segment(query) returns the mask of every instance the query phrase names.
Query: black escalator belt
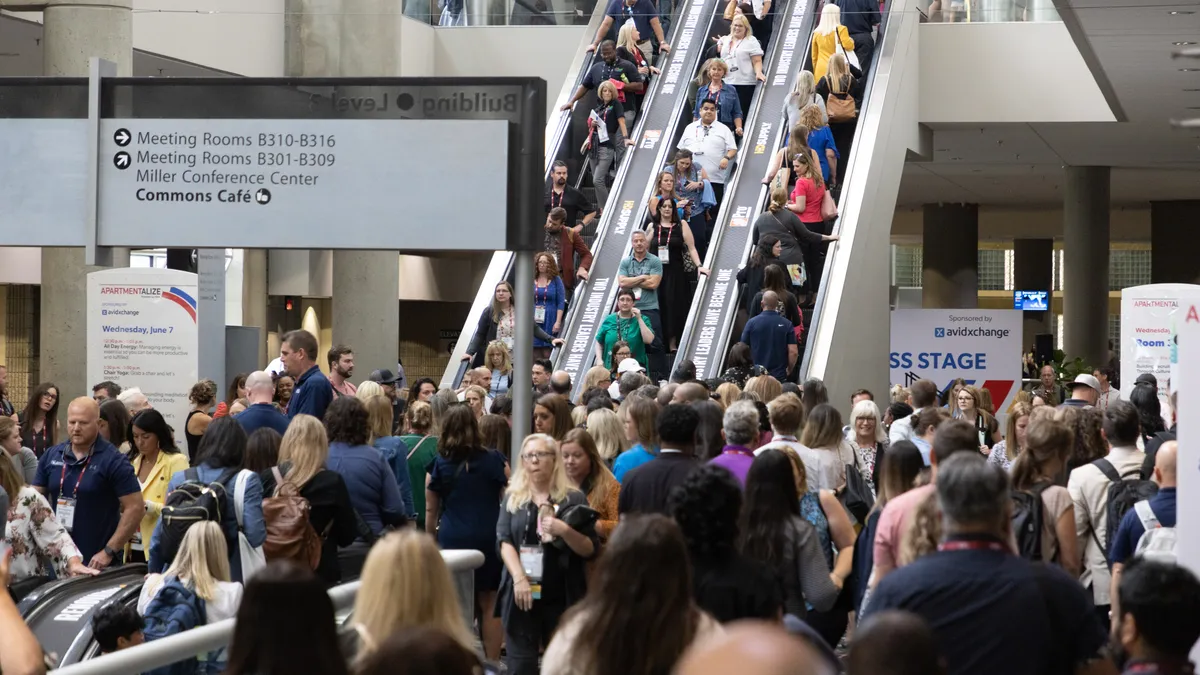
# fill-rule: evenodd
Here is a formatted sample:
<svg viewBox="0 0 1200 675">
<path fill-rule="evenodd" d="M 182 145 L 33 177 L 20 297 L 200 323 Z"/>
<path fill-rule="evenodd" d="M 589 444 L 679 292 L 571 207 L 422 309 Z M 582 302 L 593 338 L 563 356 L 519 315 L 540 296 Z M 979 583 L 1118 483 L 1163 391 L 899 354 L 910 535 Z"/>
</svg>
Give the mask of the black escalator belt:
<svg viewBox="0 0 1200 675">
<path fill-rule="evenodd" d="M 27 597 L 19 606 L 26 623 L 46 652 L 61 657 L 67 653 L 79 634 L 90 626 L 91 617 L 99 607 L 133 585 L 140 586 L 147 571 L 145 564 L 133 564 L 110 569 L 95 577 L 76 577 L 53 582 Z"/>
<path fill-rule="evenodd" d="M 95 639 L 89 622 L 80 626 L 80 631 L 68 649 L 63 653 L 59 655 L 57 666 L 62 667 L 74 664 L 93 657 L 100 652 L 99 647 Z M 95 612 L 108 605 L 116 604 L 136 608 L 142 589 L 143 581 L 139 579 L 122 588 L 115 594 L 95 606 Z"/>
<path fill-rule="evenodd" d="M 710 277 L 701 278 L 677 357 L 694 361 L 698 379 L 718 377 L 739 307 L 736 274 L 743 263 L 751 240 L 753 222 L 762 209 L 766 186 L 761 183 L 774 153 L 787 133 L 784 113 L 786 101 L 805 62 L 808 39 L 814 27 L 816 17 L 811 0 L 789 0 L 779 16 L 787 18 L 785 30 L 776 32 L 767 69 L 769 81 L 759 88 L 747 126 L 747 140 L 739 154 L 739 167 L 736 182 L 726 193 L 714 231 L 714 237 L 706 262 L 711 271 Z"/>
<path fill-rule="evenodd" d="M 694 101 L 689 99 L 689 82 L 696 71 L 706 44 L 707 29 L 716 11 L 717 0 L 689 0 L 681 12 L 670 58 L 661 75 L 652 81 L 652 88 L 637 125 L 640 130 L 637 145 L 613 188 L 600 228 L 600 235 L 585 291 L 576 295 L 562 335 L 566 343 L 558 352 L 555 367 L 569 373 L 576 389 L 582 384 L 583 374 L 593 364 L 595 332 L 615 302 L 619 263 L 628 255 L 630 235 L 646 219 L 646 207 L 655 177 L 671 152 L 676 129 L 686 111 L 690 111 Z"/>
</svg>

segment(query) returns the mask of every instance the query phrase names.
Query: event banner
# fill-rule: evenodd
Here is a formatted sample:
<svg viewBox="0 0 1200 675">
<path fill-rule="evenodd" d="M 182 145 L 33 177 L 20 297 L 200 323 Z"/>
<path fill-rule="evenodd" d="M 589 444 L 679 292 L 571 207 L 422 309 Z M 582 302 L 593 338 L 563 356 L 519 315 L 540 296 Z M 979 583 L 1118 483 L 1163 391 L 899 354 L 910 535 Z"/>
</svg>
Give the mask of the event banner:
<svg viewBox="0 0 1200 675">
<path fill-rule="evenodd" d="M 1181 312 L 1181 298 L 1200 297 L 1200 286 L 1185 284 L 1153 284 L 1122 289 L 1121 311 L 1120 380 L 1122 398 L 1128 400 L 1138 374 L 1153 373 L 1158 380 L 1162 411 L 1165 418 L 1169 419 L 1169 401 L 1167 397 L 1172 389 L 1172 365 L 1176 331 L 1183 316 Z"/>
<path fill-rule="evenodd" d="M 1177 507 L 1178 561 L 1200 576 L 1200 427 L 1187 421 L 1200 419 L 1200 359 L 1200 288 L 1194 296 L 1178 298 L 1179 304 L 1177 315 L 1178 358 L 1176 383 L 1178 387 L 1178 449 L 1177 462 L 1178 500 Z M 1192 649 L 1192 659 L 1200 662 L 1200 642 Z"/>
<path fill-rule="evenodd" d="M 177 444 L 185 452 L 184 427 L 189 410 L 188 393 L 197 380 L 198 365 L 197 314 L 196 308 L 197 274 L 175 270 L 144 268 L 122 268 L 89 273 L 87 279 L 87 372 L 89 386 L 110 380 L 124 388 L 138 387 L 174 429 Z"/>
<path fill-rule="evenodd" d="M 988 390 L 1001 425 L 1006 417 L 1005 412 L 1020 387 L 1022 375 L 1022 312 L 1014 310 L 926 309 L 902 309 L 891 311 L 891 325 L 890 382 L 908 387 L 918 379 L 929 379 L 936 383 L 940 391 L 945 391 L 955 379 L 961 378 L 968 384 Z"/>
</svg>

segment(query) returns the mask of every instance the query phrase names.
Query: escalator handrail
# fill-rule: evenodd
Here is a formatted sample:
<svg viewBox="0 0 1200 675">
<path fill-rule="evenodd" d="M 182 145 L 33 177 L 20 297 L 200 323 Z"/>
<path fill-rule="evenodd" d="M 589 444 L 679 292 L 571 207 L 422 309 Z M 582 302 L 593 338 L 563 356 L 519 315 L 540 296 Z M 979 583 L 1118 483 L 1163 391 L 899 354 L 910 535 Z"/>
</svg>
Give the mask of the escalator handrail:
<svg viewBox="0 0 1200 675">
<path fill-rule="evenodd" d="M 56 603 L 64 596 L 71 594 L 81 584 L 93 585 L 112 578 L 126 576 L 144 577 L 148 570 L 144 563 L 135 563 L 110 568 L 102 571 L 99 575 L 72 577 L 56 580 L 34 590 L 25 597 L 19 605 L 22 616 L 27 624 L 38 620 L 46 608 Z"/>
<path fill-rule="evenodd" d="M 705 265 L 711 270 L 732 217 L 727 211 L 736 201 L 732 198 L 743 176 L 739 166 L 733 181 L 727 188 L 715 222 L 714 234 L 705 259 Z M 685 352 L 684 346 L 690 344 L 692 333 L 703 320 L 701 305 L 707 296 L 705 291 L 708 285 L 715 282 L 710 275 L 694 293 L 674 364 L 671 372 L 684 359 L 689 357 Z M 805 23 L 809 28 L 808 41 L 803 51 L 793 51 L 793 63 L 798 55 L 802 64 L 807 63 L 811 49 L 815 19 L 822 3 L 815 2 L 804 11 Z M 716 372 L 720 374 L 722 362 L 732 333 L 731 325 L 713 346 L 713 359 L 717 365 Z M 744 125 L 744 129 L 756 129 L 759 121 L 760 107 L 764 87 L 761 83 L 756 89 L 752 105 L 751 120 Z M 771 61 L 765 70 L 773 70 L 784 48 L 785 26 L 783 31 L 776 31 L 772 38 L 775 43 L 772 49 Z M 748 216 L 746 227 L 751 228 L 769 194 L 769 185 L 763 185 L 760 189 L 755 208 Z M 726 297 L 726 305 L 732 304 L 735 308 L 740 300 L 741 285 L 734 280 Z M 789 132 L 785 108 L 779 112 L 778 135 L 786 143 Z M 743 262 L 739 268 L 744 267 L 753 246 L 753 235 L 747 237 L 747 243 L 741 258 Z M 736 158 L 741 161 L 743 152 L 753 144 L 745 138 Z M 792 83 L 799 71 L 790 75 L 785 86 Z M 778 150 L 777 142 L 770 145 L 772 154 Z M 730 316 L 736 322 L 737 312 L 736 308 Z M 801 3 L 808 0 L 794 0 Z"/>
<path fill-rule="evenodd" d="M 59 655 L 58 665 L 61 666 L 85 660 L 95 644 L 94 635 L 91 622 L 81 624 L 81 630 L 64 654 Z M 112 604 L 120 604 L 136 606 L 141 594 L 144 582 L 138 581 L 124 588 L 97 607 L 97 611 Z"/>
<path fill-rule="evenodd" d="M 862 161 L 858 158 L 865 152 L 866 139 L 862 138 L 866 113 L 869 109 L 868 105 L 872 99 L 872 93 L 885 46 L 894 48 L 893 31 L 884 30 L 875 48 L 873 56 L 874 60 L 869 66 L 864 87 L 863 99 L 859 109 L 857 123 L 846 166 L 846 184 L 842 186 L 841 195 L 846 195 L 854 171 Z M 830 273 L 843 242 L 839 240 L 830 243 L 821 277 L 822 281 L 815 300 L 810 325 L 806 327 L 806 347 L 798 367 L 801 381 L 807 377 L 817 338 L 817 331 L 824 308 L 827 303 L 827 295 L 832 279 Z M 840 236 L 845 215 L 840 208 L 849 201 L 840 199 L 839 212 L 832 229 L 832 233 Z M 881 28 L 886 27 L 886 16 L 881 23 Z M 889 14 L 893 7 L 889 7 Z"/>
<path fill-rule="evenodd" d="M 572 62 L 583 64 L 572 79 L 570 70 L 551 113 L 558 118 L 547 125 L 546 156 L 546 180 L 549 181 L 551 171 L 575 112 L 579 110 L 578 103 L 572 110 L 562 114 L 559 108 L 571 98 L 594 62 L 595 54 L 588 51 L 605 17 L 606 3 L 597 3 L 582 42 Z M 471 363 L 461 360 L 474 340 L 477 317 L 491 301 L 492 289 L 502 280 L 512 280 L 514 271 L 512 253 L 508 251 L 496 251 L 470 310 L 467 321 L 456 343 L 446 373 L 455 370 L 448 382 L 444 373 L 440 386 L 458 387 Z M 625 165 L 633 152 L 626 152 L 614 180 L 614 190 L 623 178 Z M 675 43 L 679 22 L 673 17 L 666 36 L 669 43 Z M 603 241 L 604 229 L 598 224 L 597 236 L 591 248 L 594 253 Z M 639 113 L 634 129 L 630 130 L 630 138 L 638 139 L 643 116 Z M 653 99 L 653 91 L 645 93 L 642 110 L 648 109 Z M 576 293 L 586 286 L 586 280 L 576 283 Z M 497 275 L 494 268 L 503 265 L 503 272 Z M 581 169 L 576 180 L 581 181 L 585 170 Z M 557 359 L 557 350 L 550 355 L 552 361 Z M 563 321 L 569 320 L 571 307 Z"/>
<path fill-rule="evenodd" d="M 690 90 L 688 80 L 680 80 L 675 86 L 683 88 L 669 116 L 670 126 L 662 130 L 662 136 L 654 149 L 656 160 L 653 165 L 657 168 L 652 172 L 643 194 L 631 215 L 631 226 L 629 234 L 625 241 L 621 260 L 629 255 L 633 232 L 642 230 L 648 208 L 648 201 L 655 188 L 656 170 L 664 164 L 667 154 L 673 150 L 676 129 L 683 111 L 693 103 L 687 94 Z M 692 39 L 696 42 L 688 48 L 695 47 L 695 52 L 689 52 L 689 58 L 696 58 L 697 65 L 703 62 L 703 55 L 707 48 L 707 39 L 717 15 L 714 11 L 705 23 L 702 14 L 697 23 L 697 29 L 702 22 L 705 26 L 704 32 L 693 29 Z M 627 152 L 610 194 L 619 192 L 624 182 L 633 152 L 640 149 L 640 136 L 647 115 L 640 114 L 632 137 L 638 142 Z M 707 0 L 689 0 L 680 5 L 678 16 L 672 20 L 668 41 L 677 44 L 676 36 L 686 26 L 691 7 L 696 3 L 703 3 Z M 583 375 L 590 366 L 595 351 L 589 346 L 584 355 L 578 376 L 573 379 L 570 400 L 576 400 L 584 379 Z M 593 255 L 601 248 L 609 229 L 607 225 L 615 215 L 619 217 L 620 209 L 608 208 L 605 213 L 597 241 L 593 248 Z M 665 79 L 661 74 L 644 102 L 643 111 L 647 110 L 663 86 Z M 601 306 L 606 310 L 614 306 L 619 284 L 613 282 Z M 563 325 L 571 326 L 575 317 L 586 303 L 577 301 L 573 302 Z M 552 354 L 552 359 L 557 369 L 564 357 L 564 349 L 556 348 Z M 664 62 L 664 74 L 676 52 L 672 50 Z M 576 298 L 580 297 L 581 286 L 576 292 Z"/>
</svg>

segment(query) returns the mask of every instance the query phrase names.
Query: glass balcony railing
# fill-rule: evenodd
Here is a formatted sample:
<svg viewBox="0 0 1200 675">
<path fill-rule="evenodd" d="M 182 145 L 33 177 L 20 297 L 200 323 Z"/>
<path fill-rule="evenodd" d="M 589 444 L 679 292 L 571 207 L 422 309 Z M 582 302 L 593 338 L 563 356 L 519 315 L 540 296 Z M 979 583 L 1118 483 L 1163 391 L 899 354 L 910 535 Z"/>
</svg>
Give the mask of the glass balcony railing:
<svg viewBox="0 0 1200 675">
<path fill-rule="evenodd" d="M 598 0 L 404 0 L 404 14 L 410 18 L 435 26 L 446 27 L 469 27 L 514 25 L 529 26 L 533 25 L 552 26 L 588 25 Z"/>
<path fill-rule="evenodd" d="M 1051 0 L 933 0 L 926 9 L 928 21 L 949 23 L 962 22 L 985 22 L 989 23 L 1006 22 L 1057 22 L 1061 20 Z"/>
</svg>

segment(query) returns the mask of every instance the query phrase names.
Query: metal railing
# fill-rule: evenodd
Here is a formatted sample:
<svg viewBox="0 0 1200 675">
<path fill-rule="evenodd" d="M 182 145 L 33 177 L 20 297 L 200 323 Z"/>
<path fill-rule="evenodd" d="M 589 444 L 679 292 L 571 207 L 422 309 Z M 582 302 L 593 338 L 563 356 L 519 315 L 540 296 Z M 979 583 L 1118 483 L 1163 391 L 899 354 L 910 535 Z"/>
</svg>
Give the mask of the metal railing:
<svg viewBox="0 0 1200 675">
<path fill-rule="evenodd" d="M 61 675 L 123 675 L 142 672 L 174 663 L 197 654 L 226 647 L 232 641 L 236 619 L 228 619 L 216 623 L 198 627 L 180 634 L 54 670 Z M 474 570 L 483 565 L 484 557 L 481 552 L 473 550 L 449 550 L 441 553 L 452 574 L 466 620 L 473 621 L 474 594 L 473 579 Z M 361 582 L 355 581 L 330 588 L 329 593 L 336 612 L 352 606 Z"/>
</svg>

